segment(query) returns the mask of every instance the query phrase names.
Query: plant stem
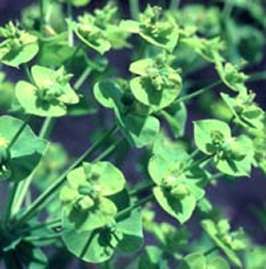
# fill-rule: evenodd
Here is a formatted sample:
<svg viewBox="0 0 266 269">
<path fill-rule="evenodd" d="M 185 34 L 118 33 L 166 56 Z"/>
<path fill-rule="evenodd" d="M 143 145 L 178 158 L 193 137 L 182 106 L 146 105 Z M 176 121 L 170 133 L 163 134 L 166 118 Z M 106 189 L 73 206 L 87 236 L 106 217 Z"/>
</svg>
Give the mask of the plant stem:
<svg viewBox="0 0 266 269">
<path fill-rule="evenodd" d="M 224 20 L 227 20 L 230 16 L 232 12 L 233 8 L 232 1 L 230 0 L 226 0 L 225 3 L 222 13 Z"/>
<path fill-rule="evenodd" d="M 54 194 L 55 194 L 65 181 L 66 178 L 69 172 L 75 168 L 82 162 L 97 148 L 103 143 L 113 134 L 119 129 L 115 126 L 99 139 L 90 147 L 75 161 L 73 163 L 65 172 L 64 171 L 60 177 L 51 185 L 32 203 L 30 207 L 29 207 L 15 220 L 14 227 L 18 226 L 22 223 L 26 221 L 36 214 L 43 206 L 45 206 L 49 198 Z"/>
<path fill-rule="evenodd" d="M 194 98 L 200 95 L 217 86 L 222 84 L 222 80 L 221 82 L 220 80 L 215 82 L 210 85 L 200 89 L 190 94 L 183 96 L 178 99 L 177 99 L 175 103 L 177 104 L 183 102 L 185 102 Z"/>
<path fill-rule="evenodd" d="M 257 72 L 249 74 L 250 77 L 246 80 L 249 82 L 251 82 L 261 80 L 266 80 L 266 71 L 260 71 L 262 72 Z"/>
<path fill-rule="evenodd" d="M 208 250 L 204 252 L 204 256 L 207 256 L 211 254 L 215 251 L 219 249 L 217 248 L 219 247 L 215 246 L 213 247 Z"/>
<path fill-rule="evenodd" d="M 140 13 L 139 0 L 129 0 L 129 4 L 130 10 L 131 18 L 135 20 L 138 20 L 139 14 Z"/>
<path fill-rule="evenodd" d="M 4 225 L 6 226 L 11 214 L 12 207 L 14 200 L 15 196 L 18 186 L 18 182 L 13 182 L 11 186 L 10 185 L 10 190 L 7 204 L 5 209 L 4 220 Z"/>
<path fill-rule="evenodd" d="M 10 142 L 7 147 L 7 150 L 10 150 L 11 148 L 15 143 L 19 137 L 20 135 L 23 131 L 27 125 L 30 120 L 31 117 L 28 115 L 26 119 L 25 119 L 23 123 L 17 131 Z"/>
<path fill-rule="evenodd" d="M 134 190 L 129 191 L 129 195 L 132 196 L 136 196 L 142 193 L 143 192 L 148 190 L 155 185 L 154 182 L 150 181 L 148 183 L 141 186 L 137 188 L 132 189 Z"/>
<path fill-rule="evenodd" d="M 73 31 L 70 26 L 69 28 L 68 26 L 68 43 L 70 47 L 73 47 L 74 43 L 74 38 Z M 73 16 L 72 15 L 72 5 L 69 3 L 67 3 L 67 16 L 69 20 L 72 20 Z"/>
<path fill-rule="evenodd" d="M 111 145 L 98 156 L 94 159 L 94 162 L 97 162 L 105 158 L 111 154 L 123 140 L 125 138 L 122 138 L 116 142 L 115 143 Z"/>
<path fill-rule="evenodd" d="M 136 203 L 131 206 L 127 208 L 126 208 L 118 213 L 116 217 L 117 222 L 118 221 L 124 217 L 124 216 L 128 214 L 133 210 L 145 204 L 151 200 L 152 200 L 154 196 L 152 195 L 154 194 L 151 194 L 146 197 L 142 199 L 137 201 Z"/>
<path fill-rule="evenodd" d="M 34 178 L 36 169 L 32 171 L 32 172 L 24 181 L 20 182 L 16 190 L 15 196 L 11 206 L 11 214 L 10 212 L 11 217 L 15 215 L 18 212 L 21 207 L 29 189 L 32 182 Z M 46 139 L 49 135 L 51 131 L 53 125 L 56 119 L 49 117 L 48 116 L 45 120 L 39 133 L 39 138 L 44 139 Z"/>
<path fill-rule="evenodd" d="M 36 224 L 35 226 L 31 226 L 26 228 L 21 231 L 22 235 L 24 233 L 31 232 L 36 230 L 45 228 L 50 229 L 54 229 L 60 226 L 61 226 L 61 221 L 62 223 L 61 219 L 53 219 L 55 220 L 50 220 L 46 221 L 43 223 Z"/>
<path fill-rule="evenodd" d="M 41 23 L 41 28 L 44 26 L 45 22 L 45 7 L 44 0 L 39 0 L 40 17 Z"/>
<path fill-rule="evenodd" d="M 50 133 L 55 121 L 55 119 L 51 117 L 46 117 L 44 121 L 41 129 L 39 133 L 39 138 L 43 139 L 47 139 L 49 137 Z"/>
<path fill-rule="evenodd" d="M 62 234 L 60 233 L 55 233 L 51 234 L 43 236 L 28 236 L 23 238 L 24 241 L 30 241 L 28 242 L 37 241 L 44 241 L 49 240 L 56 239 L 60 237 L 61 237 Z"/>
<path fill-rule="evenodd" d="M 179 7 L 180 1 L 181 0 L 171 0 L 169 7 L 170 10 L 175 10 Z"/>
<path fill-rule="evenodd" d="M 80 88 L 86 80 L 90 74 L 91 72 L 91 67 L 89 66 L 87 66 L 80 76 L 76 81 L 73 86 L 76 91 L 79 89 L 80 89 Z"/>
</svg>

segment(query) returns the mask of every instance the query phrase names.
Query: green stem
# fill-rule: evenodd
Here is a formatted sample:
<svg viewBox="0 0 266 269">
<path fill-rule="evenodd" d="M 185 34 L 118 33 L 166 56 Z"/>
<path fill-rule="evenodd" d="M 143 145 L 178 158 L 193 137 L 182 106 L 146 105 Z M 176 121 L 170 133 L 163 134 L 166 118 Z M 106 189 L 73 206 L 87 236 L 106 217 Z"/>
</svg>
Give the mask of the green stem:
<svg viewBox="0 0 266 269">
<path fill-rule="evenodd" d="M 14 226 L 18 226 L 22 223 L 26 221 L 36 214 L 41 209 L 45 206 L 50 197 L 55 194 L 63 184 L 64 183 L 69 172 L 75 168 L 87 158 L 91 153 L 108 139 L 111 135 L 115 133 L 118 129 L 117 127 L 114 127 L 110 130 L 104 135 L 99 139 L 90 147 L 75 161 L 73 163 L 65 172 L 63 172 L 61 176 L 51 185 L 32 203 L 30 207 L 29 207 L 19 216 L 16 218 Z"/>
<path fill-rule="evenodd" d="M 52 234 L 43 236 L 28 236 L 23 238 L 24 241 L 30 241 L 28 242 L 37 241 L 44 241 L 49 240 L 56 239 L 62 236 L 62 234 L 60 233 L 56 233 Z"/>
<path fill-rule="evenodd" d="M 219 249 L 217 248 L 219 247 L 215 246 L 213 247 L 208 250 L 204 252 L 204 256 L 207 256 L 211 254 L 215 251 Z"/>
<path fill-rule="evenodd" d="M 105 158 L 111 154 L 123 140 L 123 138 L 122 138 L 116 142 L 115 143 L 111 145 L 98 156 L 94 159 L 94 162 L 97 162 Z"/>
<path fill-rule="evenodd" d="M 42 28 L 45 24 L 45 5 L 44 0 L 39 0 L 40 17 L 41 22 L 41 26 Z"/>
<path fill-rule="evenodd" d="M 20 135 L 23 131 L 29 122 L 31 117 L 28 115 L 26 119 L 25 119 L 23 123 L 17 131 L 10 142 L 7 147 L 7 150 L 10 150 L 15 143 L 19 137 Z"/>
<path fill-rule="evenodd" d="M 11 217 L 15 215 L 19 210 L 20 209 L 27 194 L 31 184 L 34 178 L 36 170 L 33 170 L 31 174 L 23 181 L 19 183 L 18 187 L 15 194 L 14 199 L 11 206 Z M 45 120 L 39 133 L 39 138 L 44 139 L 46 139 L 49 135 L 53 126 L 55 119 L 48 116 Z"/>
<path fill-rule="evenodd" d="M 6 226 L 9 219 L 11 215 L 12 207 L 14 200 L 15 196 L 18 186 L 18 182 L 14 182 L 10 187 L 9 197 L 8 200 L 5 211 L 4 220 L 4 225 Z"/>
<path fill-rule="evenodd" d="M 224 8 L 222 13 L 224 20 L 227 20 L 230 16 L 232 12 L 233 8 L 232 1 L 230 0 L 226 0 L 225 3 Z"/>
<path fill-rule="evenodd" d="M 180 0 L 171 0 L 169 7 L 170 10 L 174 10 L 178 9 L 180 2 Z"/>
<path fill-rule="evenodd" d="M 178 99 L 177 99 L 175 103 L 178 103 L 176 104 L 183 102 L 185 102 L 194 98 L 210 90 L 211 89 L 212 89 L 217 86 L 222 84 L 222 80 L 221 82 L 220 80 L 215 82 L 210 85 L 200 89 L 190 94 L 183 96 Z"/>
<path fill-rule="evenodd" d="M 151 188 L 155 185 L 154 182 L 150 181 L 148 183 L 144 184 L 141 186 L 137 188 L 132 189 L 134 190 L 129 191 L 129 195 L 132 196 L 136 196 L 140 194 L 145 191 L 149 190 Z"/>
<path fill-rule="evenodd" d="M 249 74 L 250 77 L 249 77 L 247 81 L 251 82 L 261 80 L 266 80 L 266 71 L 260 71 L 262 72 L 258 72 Z"/>
<path fill-rule="evenodd" d="M 124 209 L 125 210 L 120 211 L 116 216 L 116 220 L 119 221 L 121 219 L 122 219 L 133 210 L 143 205 L 152 200 L 154 196 L 152 195 L 154 194 L 151 194 L 146 197 L 142 199 L 137 201 L 136 203 L 129 207 Z"/>
<path fill-rule="evenodd" d="M 129 4 L 130 10 L 131 18 L 135 20 L 138 20 L 140 11 L 139 2 L 139 0 L 129 0 Z"/>
<path fill-rule="evenodd" d="M 74 38 L 73 31 L 71 27 L 68 27 L 68 43 L 70 47 L 73 47 L 74 43 Z M 72 12 L 72 5 L 69 3 L 67 3 L 67 16 L 69 20 L 72 20 L 73 19 Z"/>
<path fill-rule="evenodd" d="M 92 67 L 88 66 L 86 68 L 80 76 L 76 81 L 73 86 L 75 90 L 81 89 L 80 88 L 86 80 L 90 74 L 91 72 L 91 68 Z"/>
<path fill-rule="evenodd" d="M 49 136 L 51 132 L 53 126 L 55 122 L 55 119 L 51 117 L 47 117 L 44 121 L 41 129 L 39 133 L 39 138 L 43 139 L 47 139 Z"/>
<path fill-rule="evenodd" d="M 48 229 L 54 229 L 61 226 L 62 221 L 60 220 L 62 219 L 56 219 L 52 220 L 49 220 L 43 223 L 37 224 L 35 226 L 31 226 L 26 228 L 21 231 L 22 235 L 23 234 L 37 230 L 45 228 Z"/>
<path fill-rule="evenodd" d="M 33 180 L 35 172 L 35 169 L 24 181 L 20 182 L 16 191 L 13 204 L 11 208 L 11 217 L 15 216 L 22 206 L 23 203 L 29 189 L 30 185 Z"/>
</svg>

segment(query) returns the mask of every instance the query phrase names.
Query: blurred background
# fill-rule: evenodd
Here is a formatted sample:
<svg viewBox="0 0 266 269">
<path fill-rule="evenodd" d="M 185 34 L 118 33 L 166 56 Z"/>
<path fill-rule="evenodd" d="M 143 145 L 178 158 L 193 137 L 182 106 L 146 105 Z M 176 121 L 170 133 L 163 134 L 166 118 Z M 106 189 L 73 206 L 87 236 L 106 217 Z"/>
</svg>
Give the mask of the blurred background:
<svg viewBox="0 0 266 269">
<path fill-rule="evenodd" d="M 260 171 L 254 170 L 250 179 L 241 179 L 237 182 L 229 182 L 222 181 L 216 186 L 210 189 L 208 195 L 211 201 L 216 205 L 223 208 L 224 212 L 230 216 L 233 226 L 243 226 L 252 236 L 259 243 L 266 243 L 266 217 L 260 216 L 256 210 L 256 208 L 266 207 L 266 178 Z M 96 120 L 94 115 L 80 117 L 59 119 L 55 127 L 52 137 L 53 141 L 61 143 L 66 149 L 70 156 L 78 156 L 84 149 L 88 142 L 88 136 L 96 125 Z M 259 72 L 266 71 L 266 61 L 265 30 L 247 11 L 243 10 L 236 15 L 239 22 L 244 25 L 254 27 L 264 33 L 264 42 L 261 41 L 260 54 L 244 71 L 248 74 Z M 19 19 L 21 10 L 26 6 L 30 5 L 37 1 L 27 0 L 0 0 L 0 21 L 1 25 L 11 20 Z M 129 53 L 127 49 L 108 55 L 109 60 L 116 66 L 122 75 L 128 76 L 128 66 L 130 62 Z M 256 101 L 266 110 L 266 82 L 264 78 L 248 83 L 249 88 L 255 91 L 257 95 Z M 196 81 L 199 80 L 208 82 L 216 79 L 213 68 L 207 67 L 191 74 L 189 78 Z M 134 154 L 128 154 L 124 159 L 131 160 L 124 164 L 123 169 L 129 181 L 135 182 L 137 177 L 131 164 L 139 156 L 140 152 L 134 152 Z M 204 118 L 204 107 L 196 101 L 189 104 L 189 124 L 196 119 Z M 198 3 L 208 6 L 216 6 L 219 8 L 223 5 L 222 1 L 210 0 L 211 1 L 203 0 L 180 0 L 180 7 L 183 8 L 190 4 L 194 4 Z M 129 13 L 128 2 L 125 0 L 118 1 L 124 17 L 128 17 Z M 95 0 L 90 2 L 90 6 L 84 10 L 92 10 L 103 5 L 106 1 Z M 19 72 L 12 69 L 6 69 L 9 78 L 15 81 L 20 78 Z M 157 4 L 163 6 L 168 1 L 151 0 L 149 1 L 140 1 L 143 9 L 148 2 L 153 5 Z M 106 122 L 111 117 L 103 113 L 103 122 Z M 241 44 L 244 48 L 253 44 L 243 41 Z M 191 133 L 191 126 L 187 126 L 187 131 Z M 262 19 L 266 20 L 266 10 Z M 38 121 L 36 128 L 39 128 Z"/>
</svg>

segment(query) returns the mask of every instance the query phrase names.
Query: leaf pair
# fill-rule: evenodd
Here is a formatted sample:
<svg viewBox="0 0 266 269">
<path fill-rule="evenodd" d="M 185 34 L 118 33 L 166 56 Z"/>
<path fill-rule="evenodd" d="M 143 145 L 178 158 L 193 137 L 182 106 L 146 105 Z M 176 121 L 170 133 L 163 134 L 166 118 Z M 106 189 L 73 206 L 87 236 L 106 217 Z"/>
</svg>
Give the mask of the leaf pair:
<svg viewBox="0 0 266 269">
<path fill-rule="evenodd" d="M 168 147 L 168 152 L 163 150 L 162 152 L 154 151 L 154 155 L 150 159 L 148 168 L 150 176 L 156 185 L 153 189 L 153 192 L 157 201 L 166 212 L 175 218 L 181 223 L 183 223 L 190 219 L 198 201 L 203 198 L 205 192 L 199 185 L 200 181 L 205 178 L 206 174 L 197 167 L 185 168 L 188 163 L 189 157 L 187 153 L 180 148 L 176 148 L 176 151 Z"/>
<path fill-rule="evenodd" d="M 227 94 L 221 92 L 221 96 L 224 101 L 232 113 L 234 117 L 234 122 L 235 122 L 240 125 L 246 129 L 252 129 L 258 131 L 263 129 L 264 127 L 263 121 L 264 119 L 264 111 L 253 101 L 255 97 L 255 94 L 243 92 L 240 92 L 235 98 L 231 97 Z"/>
<path fill-rule="evenodd" d="M 36 36 L 18 28 L 18 27 L 11 22 L 0 28 L 0 37 L 4 39 L 0 44 L 0 61 L 5 64 L 13 67 L 17 67 L 24 63 L 29 62 L 38 53 L 39 49 L 38 40 Z"/>
<path fill-rule="evenodd" d="M 232 137 L 231 132 L 229 125 L 222 121 L 209 119 L 207 120 L 201 120 L 194 123 L 194 137 L 196 145 L 200 151 L 209 156 L 213 156 L 216 168 L 223 173 L 228 175 L 235 176 L 249 176 L 254 156 L 254 150 L 252 142 L 249 137 L 245 135 L 241 135 L 238 137 Z"/>
<path fill-rule="evenodd" d="M 59 117 L 67 114 L 67 105 L 71 104 L 75 104 L 79 102 L 79 98 L 69 83 L 70 76 L 66 74 L 63 68 L 56 70 L 50 69 L 46 67 L 34 65 L 31 70 L 32 79 L 33 79 L 32 83 L 25 81 L 19 81 L 16 86 L 16 96 L 20 104 L 27 113 L 43 117 Z"/>
<path fill-rule="evenodd" d="M 132 63 L 130 66 L 130 71 L 138 76 L 130 80 L 130 85 L 131 91 L 134 96 L 138 101 L 147 106 L 153 111 L 158 111 L 170 105 L 177 97 L 179 95 L 182 88 L 182 81 L 181 77 L 177 71 L 170 67 L 170 65 L 164 62 L 164 57 L 159 56 L 155 59 L 148 58 L 146 59 L 142 59 Z"/>
<path fill-rule="evenodd" d="M 117 208 L 116 206 L 109 197 L 123 190 L 125 186 L 125 180 L 123 174 L 114 166 L 108 162 L 99 162 L 94 164 L 84 163 L 79 167 L 70 172 L 67 177 L 67 184 L 62 189 L 60 193 L 60 199 L 63 205 L 63 218 L 65 222 L 73 224 L 78 231 L 90 231 L 104 226 L 114 221 L 114 219 L 117 213 Z"/>
<path fill-rule="evenodd" d="M 139 17 L 139 21 L 125 20 L 121 22 L 121 28 L 125 30 L 126 32 L 138 34 L 139 36 L 149 43 L 157 47 L 164 49 L 168 51 L 173 51 L 177 44 L 179 35 L 179 31 L 178 26 L 174 20 L 169 17 L 163 17 L 161 8 L 158 6 L 152 6 L 148 5 L 146 9 Z"/>
<path fill-rule="evenodd" d="M 129 35 L 123 31 L 118 24 L 117 18 L 118 16 L 118 10 L 116 6 L 111 4 L 107 4 L 103 9 L 97 9 L 93 15 L 86 13 L 78 18 L 78 22 L 70 22 L 69 27 L 73 27 L 74 30 L 78 38 L 86 45 L 101 54 L 104 54 L 112 48 L 116 48 L 118 49 L 127 46 L 126 40 Z"/>
</svg>

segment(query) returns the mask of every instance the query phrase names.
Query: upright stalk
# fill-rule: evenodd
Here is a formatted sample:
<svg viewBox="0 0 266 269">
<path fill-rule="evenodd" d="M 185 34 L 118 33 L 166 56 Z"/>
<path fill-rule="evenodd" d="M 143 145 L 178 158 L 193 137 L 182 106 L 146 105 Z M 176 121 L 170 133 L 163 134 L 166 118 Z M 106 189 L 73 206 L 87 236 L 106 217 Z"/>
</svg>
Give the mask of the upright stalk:
<svg viewBox="0 0 266 269">
<path fill-rule="evenodd" d="M 211 89 L 212 89 L 217 86 L 222 84 L 222 81 L 218 80 L 220 81 L 217 81 L 208 86 L 202 88 L 192 93 L 181 97 L 177 99 L 178 100 L 174 103 L 179 103 L 188 101 L 206 92 Z"/>
<path fill-rule="evenodd" d="M 39 133 L 39 138 L 43 139 L 47 139 L 49 136 L 51 132 L 51 130 L 54 124 L 55 120 L 55 119 L 51 117 L 46 117 L 44 121 L 41 129 Z"/>
<path fill-rule="evenodd" d="M 130 14 L 132 19 L 137 20 L 138 20 L 140 11 L 139 2 L 139 0 L 129 0 Z"/>
<path fill-rule="evenodd" d="M 171 0 L 169 7 L 170 10 L 174 10 L 178 8 L 180 3 L 180 0 Z"/>
<path fill-rule="evenodd" d="M 68 27 L 68 42 L 70 47 L 73 47 L 74 43 L 74 38 L 73 31 L 71 27 Z M 69 3 L 67 3 L 67 16 L 69 20 L 72 20 L 73 16 L 72 15 L 72 5 Z"/>
</svg>

